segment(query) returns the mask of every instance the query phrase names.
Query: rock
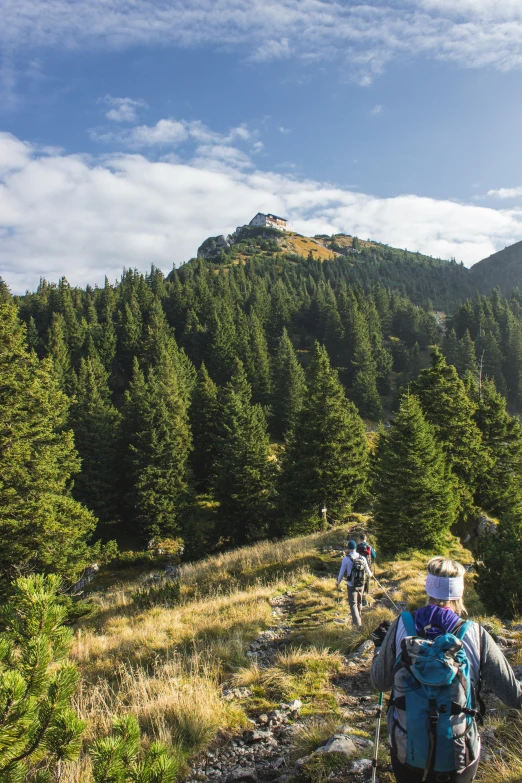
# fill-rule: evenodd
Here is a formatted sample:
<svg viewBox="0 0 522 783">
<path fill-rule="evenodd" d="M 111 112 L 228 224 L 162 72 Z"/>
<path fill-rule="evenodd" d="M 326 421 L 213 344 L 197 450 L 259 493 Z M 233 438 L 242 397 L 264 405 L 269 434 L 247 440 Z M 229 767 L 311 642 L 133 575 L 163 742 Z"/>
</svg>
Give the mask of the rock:
<svg viewBox="0 0 522 783">
<path fill-rule="evenodd" d="M 519 632 L 522 631 L 522 624 L 519 623 L 512 626 L 512 630 L 515 632 Z"/>
<path fill-rule="evenodd" d="M 224 250 L 230 247 L 231 243 L 224 235 L 217 235 L 219 236 L 207 238 L 198 249 L 197 254 L 197 258 L 209 258 L 217 254 L 220 250 Z"/>
<path fill-rule="evenodd" d="M 372 640 L 368 639 L 367 639 L 358 647 L 356 653 L 360 655 L 365 653 L 365 652 L 371 648 L 373 648 L 373 644 Z"/>
<path fill-rule="evenodd" d="M 359 751 L 372 751 L 374 746 L 374 742 L 367 738 L 361 737 L 357 735 L 350 734 L 349 737 L 353 742 Z"/>
<path fill-rule="evenodd" d="M 271 732 L 267 731 L 253 730 L 255 731 L 246 731 L 244 734 L 245 741 L 250 744 L 265 741 L 272 737 Z"/>
<path fill-rule="evenodd" d="M 257 783 L 258 778 L 257 773 L 255 768 L 243 768 L 237 767 L 229 773 L 226 779 L 226 783 Z"/>
<path fill-rule="evenodd" d="M 301 701 L 299 699 L 295 699 L 289 706 L 289 710 L 290 712 L 294 717 L 297 716 L 303 705 Z"/>
<path fill-rule="evenodd" d="M 350 771 L 356 773 L 366 773 L 372 770 L 372 760 L 368 759 L 359 759 L 355 761 L 350 765 Z"/>
<path fill-rule="evenodd" d="M 269 719 L 268 715 L 264 714 L 260 714 L 258 718 L 258 722 L 261 724 L 268 724 L 269 720 Z"/>
<path fill-rule="evenodd" d="M 357 753 L 357 747 L 351 738 L 343 734 L 335 735 L 329 738 L 326 744 L 317 750 L 316 753 L 340 753 L 350 757 Z"/>
</svg>

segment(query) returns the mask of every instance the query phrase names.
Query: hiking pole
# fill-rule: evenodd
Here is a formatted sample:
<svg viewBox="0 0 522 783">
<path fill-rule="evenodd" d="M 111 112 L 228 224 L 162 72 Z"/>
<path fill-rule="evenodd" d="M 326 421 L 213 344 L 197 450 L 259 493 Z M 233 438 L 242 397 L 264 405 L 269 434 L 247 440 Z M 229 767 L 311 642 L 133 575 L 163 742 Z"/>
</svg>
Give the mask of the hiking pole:
<svg viewBox="0 0 522 783">
<path fill-rule="evenodd" d="M 372 761 L 372 772 L 371 783 L 375 783 L 376 779 L 377 768 L 377 764 L 381 722 L 383 703 L 383 694 L 382 691 L 379 695 L 378 705 L 376 712 L 376 718 L 377 718 L 375 735 L 374 750 L 374 755 Z"/>
<path fill-rule="evenodd" d="M 373 574 L 373 578 L 376 583 L 387 597 L 392 604 L 398 613 L 400 610 L 396 603 L 393 600 L 389 594 L 376 577 Z"/>
</svg>

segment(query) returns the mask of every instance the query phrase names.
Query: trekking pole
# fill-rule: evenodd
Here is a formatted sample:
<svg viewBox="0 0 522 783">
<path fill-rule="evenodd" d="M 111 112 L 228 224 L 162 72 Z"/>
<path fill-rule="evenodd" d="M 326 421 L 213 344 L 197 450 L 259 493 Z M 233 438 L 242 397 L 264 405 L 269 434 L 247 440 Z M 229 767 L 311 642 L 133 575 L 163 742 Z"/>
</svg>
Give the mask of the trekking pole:
<svg viewBox="0 0 522 783">
<path fill-rule="evenodd" d="M 381 722 L 383 702 L 383 694 L 382 691 L 379 695 L 378 705 L 376 712 L 376 719 L 377 717 L 375 736 L 374 751 L 374 755 L 372 761 L 372 772 L 371 783 L 375 783 L 376 779 L 377 768 L 377 764 Z"/>
<path fill-rule="evenodd" d="M 397 605 L 393 600 L 389 594 L 379 581 L 374 574 L 373 578 L 376 583 L 387 597 L 388 599 L 392 604 L 398 613 L 401 611 Z"/>
</svg>

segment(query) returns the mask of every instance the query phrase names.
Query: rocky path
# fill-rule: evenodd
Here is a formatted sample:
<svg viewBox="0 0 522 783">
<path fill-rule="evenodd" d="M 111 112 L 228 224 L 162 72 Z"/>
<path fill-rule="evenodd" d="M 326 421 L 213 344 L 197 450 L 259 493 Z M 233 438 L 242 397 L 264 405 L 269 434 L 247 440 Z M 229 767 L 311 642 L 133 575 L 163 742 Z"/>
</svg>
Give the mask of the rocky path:
<svg viewBox="0 0 522 783">
<path fill-rule="evenodd" d="M 358 650 L 344 657 L 342 669 L 332 680 L 333 692 L 343 719 L 326 742 L 309 755 L 294 761 L 293 745 L 296 736 L 311 719 L 301 716 L 302 704 L 297 700 L 290 704 L 281 703 L 277 709 L 251 719 L 251 728 L 222 742 L 219 746 L 207 751 L 196 760 L 185 783 L 198 783 L 203 780 L 212 783 L 289 783 L 314 780 L 307 773 L 307 768 L 315 763 L 320 755 L 329 754 L 338 761 L 326 778 L 333 783 L 360 783 L 370 780 L 373 743 L 377 697 L 371 686 L 369 674 L 374 647 L 370 641 L 365 641 Z M 293 632 L 292 620 L 295 609 L 293 595 L 289 592 L 271 599 L 274 621 L 274 625 L 259 635 L 251 644 L 247 654 L 252 663 L 262 669 L 270 667 L 276 657 L 288 644 Z M 249 688 L 233 688 L 223 690 L 223 699 L 240 701 L 249 699 L 252 693 Z M 340 611 L 346 617 L 348 609 L 345 601 Z M 377 779 L 384 783 L 389 779 L 382 775 Z M 347 762 L 339 768 L 339 761 L 342 757 Z M 387 590 L 394 586 L 387 582 Z"/>
</svg>

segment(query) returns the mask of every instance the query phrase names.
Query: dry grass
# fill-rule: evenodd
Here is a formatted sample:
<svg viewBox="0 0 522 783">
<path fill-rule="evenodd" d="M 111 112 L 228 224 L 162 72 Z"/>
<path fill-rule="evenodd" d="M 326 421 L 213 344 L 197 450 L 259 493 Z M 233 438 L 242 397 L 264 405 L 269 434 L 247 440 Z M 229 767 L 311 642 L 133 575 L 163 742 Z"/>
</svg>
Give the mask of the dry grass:
<svg viewBox="0 0 522 783">
<path fill-rule="evenodd" d="M 495 728 L 495 753 L 491 759 L 481 763 L 476 783 L 522 783 L 522 758 L 520 752 L 522 745 L 522 726 L 518 717 L 510 713 L 509 719 L 502 718 L 499 724 Z"/>
</svg>

